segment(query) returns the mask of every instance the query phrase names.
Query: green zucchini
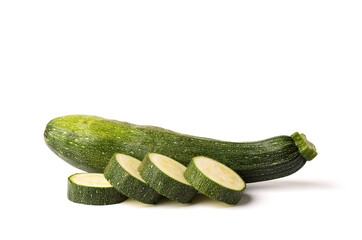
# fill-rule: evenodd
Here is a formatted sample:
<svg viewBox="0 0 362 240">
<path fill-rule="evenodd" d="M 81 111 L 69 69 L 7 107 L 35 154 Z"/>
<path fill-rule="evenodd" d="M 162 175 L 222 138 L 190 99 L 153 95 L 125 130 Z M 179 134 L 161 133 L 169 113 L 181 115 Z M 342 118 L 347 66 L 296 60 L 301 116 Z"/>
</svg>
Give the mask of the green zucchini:
<svg viewBox="0 0 362 240">
<path fill-rule="evenodd" d="M 186 167 L 178 162 L 166 156 L 160 154 L 154 153 L 148 153 L 143 160 L 138 170 L 143 179 L 154 189 L 159 193 L 164 196 L 172 200 L 182 203 L 188 203 L 192 201 L 197 192 L 187 181 L 184 177 L 184 173 L 186 169 Z"/>
<path fill-rule="evenodd" d="M 71 165 L 88 172 L 102 172 L 114 153 L 123 153 L 141 160 L 149 152 L 156 152 L 167 156 L 187 166 L 193 157 L 202 155 L 212 158 L 226 165 L 235 171 L 247 182 L 263 181 L 283 177 L 291 174 L 303 167 L 307 160 L 311 160 L 316 156 L 315 147 L 297 133 L 293 134 L 293 138 L 289 136 L 279 136 L 256 142 L 229 142 L 212 139 L 191 136 L 152 126 L 142 126 L 93 116 L 79 115 L 72 115 L 53 119 L 48 123 L 44 132 L 45 141 L 51 150 Z M 308 149 L 315 153 L 308 155 Z"/>
<path fill-rule="evenodd" d="M 239 175 L 231 169 L 225 165 L 219 162 L 207 157 L 199 156 L 194 158 L 193 158 L 191 162 L 184 173 L 185 179 L 196 189 L 205 195 L 211 198 L 228 204 L 233 205 L 237 204 L 240 200 L 242 196 L 243 191 L 246 187 L 245 183 Z"/>
<path fill-rule="evenodd" d="M 120 203 L 127 199 L 127 197 L 118 192 L 105 178 L 103 174 L 97 173 L 79 173 L 71 175 L 68 179 L 68 190 L 67 195 L 69 200 L 74 202 L 79 203 L 90 205 L 106 205 Z"/>
<path fill-rule="evenodd" d="M 115 154 L 109 162 L 105 168 L 104 173 L 105 178 L 109 181 L 111 185 L 124 195 L 128 197 L 144 203 L 150 204 L 154 204 L 162 196 L 154 190 L 143 180 L 138 171 L 138 168 L 142 161 L 127 155 L 121 154 Z"/>
</svg>

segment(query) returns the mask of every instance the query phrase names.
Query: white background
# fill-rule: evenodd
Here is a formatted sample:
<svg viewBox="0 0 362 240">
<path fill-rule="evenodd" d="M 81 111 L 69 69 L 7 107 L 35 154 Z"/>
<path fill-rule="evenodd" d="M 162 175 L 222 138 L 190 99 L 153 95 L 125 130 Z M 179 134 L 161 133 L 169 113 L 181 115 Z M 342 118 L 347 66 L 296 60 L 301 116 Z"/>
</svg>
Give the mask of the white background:
<svg viewBox="0 0 362 240">
<path fill-rule="evenodd" d="M 361 121 L 361 88 L 358 84 L 362 79 L 362 1 L 323 1 L 319 0 L 289 1 L 212 1 L 187 0 L 109 1 L 33 1 L 1 0 L 0 5 L 0 101 L 1 105 L 0 144 L 1 148 L 0 239 L 204 239 L 361 239 Z M 198 196 L 192 205 L 184 205 L 165 200 L 153 207 L 130 200 L 111 206 L 89 206 L 72 203 L 66 198 L 67 176 L 80 171 L 62 161 L 47 148 L 42 135 L 47 122 L 56 117 L 71 114 L 88 114 L 140 124 L 153 125 L 188 134 L 232 141 L 253 141 L 279 135 L 289 135 L 296 131 L 303 132 L 317 147 L 319 155 L 295 174 L 281 179 L 248 185 L 238 206 L 232 207 Z"/>
</svg>

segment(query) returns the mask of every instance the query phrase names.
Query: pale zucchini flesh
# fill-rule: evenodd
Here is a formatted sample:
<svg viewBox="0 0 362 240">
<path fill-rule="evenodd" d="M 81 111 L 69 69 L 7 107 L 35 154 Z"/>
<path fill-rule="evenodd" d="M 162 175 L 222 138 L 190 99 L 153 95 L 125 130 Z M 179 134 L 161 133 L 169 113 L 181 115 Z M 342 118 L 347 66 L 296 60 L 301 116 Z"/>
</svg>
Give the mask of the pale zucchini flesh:
<svg viewBox="0 0 362 240">
<path fill-rule="evenodd" d="M 188 182 L 190 182 L 193 187 L 205 195 L 215 200 L 227 203 L 228 204 L 233 205 L 237 204 L 240 200 L 242 196 L 243 191 L 246 187 L 245 183 L 239 175 L 231 169 L 225 165 L 210 158 L 202 156 L 200 156 L 192 159 L 184 174 L 184 175 Z"/>
<path fill-rule="evenodd" d="M 166 156 L 159 154 L 154 153 L 150 153 L 149 156 L 150 160 L 154 163 L 156 167 L 169 176 L 182 183 L 188 185 L 190 185 L 184 177 L 184 172 L 186 169 L 186 167 L 178 162 Z"/>
<path fill-rule="evenodd" d="M 69 200 L 78 203 L 90 205 L 105 205 L 114 204 L 122 202 L 128 198 L 116 190 L 105 178 L 103 174 L 97 173 L 78 173 L 73 175 L 68 178 L 68 190 L 67 195 Z"/>
<path fill-rule="evenodd" d="M 135 158 L 128 155 L 122 154 L 116 154 L 115 156 L 117 161 L 124 170 L 128 172 L 128 173 L 142 182 L 146 183 L 145 182 L 142 178 L 138 171 L 138 168 L 141 163 L 141 161 Z"/>
<path fill-rule="evenodd" d="M 86 174 L 75 174 L 70 177 L 70 180 L 74 183 L 78 185 L 86 186 L 91 187 L 98 187 L 111 188 L 112 186 L 107 180 L 104 176 L 103 174 L 95 173 L 88 173 Z"/>
<path fill-rule="evenodd" d="M 239 175 L 232 170 L 228 167 L 221 163 L 209 158 L 200 156 L 194 159 L 194 162 L 196 166 L 204 175 L 212 180 L 216 183 L 224 187 L 232 189 L 238 191 L 240 191 L 245 188 L 245 184 Z"/>
<path fill-rule="evenodd" d="M 183 176 L 186 167 L 178 162 L 166 156 L 156 153 L 148 153 L 143 160 L 138 170 L 143 179 L 154 189 L 160 194 L 172 200 L 182 203 L 188 203 L 192 201 L 197 192 Z"/>
<path fill-rule="evenodd" d="M 139 173 L 138 169 L 142 161 L 128 155 L 116 153 L 111 159 L 105 168 L 104 173 L 106 178 L 112 185 L 116 189 L 123 194 L 128 197 L 147 204 L 152 204 L 156 203 L 161 196 L 158 192 L 151 188 L 143 179 Z"/>
</svg>

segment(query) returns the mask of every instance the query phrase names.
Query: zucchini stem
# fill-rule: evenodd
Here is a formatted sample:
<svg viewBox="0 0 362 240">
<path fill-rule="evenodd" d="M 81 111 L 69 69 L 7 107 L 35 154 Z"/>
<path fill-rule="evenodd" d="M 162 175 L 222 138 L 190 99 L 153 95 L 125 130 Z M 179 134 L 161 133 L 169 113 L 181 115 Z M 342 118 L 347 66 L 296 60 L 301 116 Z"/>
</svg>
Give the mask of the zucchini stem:
<svg viewBox="0 0 362 240">
<path fill-rule="evenodd" d="M 316 150 L 316 148 L 314 144 L 307 140 L 305 134 L 296 132 L 292 134 L 291 137 L 294 141 L 296 146 L 297 146 L 300 154 L 308 161 L 309 161 L 315 158 L 318 154 Z"/>
</svg>

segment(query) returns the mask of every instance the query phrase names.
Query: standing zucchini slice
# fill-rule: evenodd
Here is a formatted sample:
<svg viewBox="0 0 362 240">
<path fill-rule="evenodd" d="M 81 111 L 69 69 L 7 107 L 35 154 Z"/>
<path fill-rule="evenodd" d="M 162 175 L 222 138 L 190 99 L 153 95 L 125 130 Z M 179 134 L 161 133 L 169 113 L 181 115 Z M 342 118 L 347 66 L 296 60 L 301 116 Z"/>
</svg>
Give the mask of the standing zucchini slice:
<svg viewBox="0 0 362 240">
<path fill-rule="evenodd" d="M 103 174 L 97 173 L 76 173 L 78 174 L 71 175 L 68 179 L 68 199 L 73 202 L 85 204 L 90 205 L 105 205 L 114 204 L 122 202 L 127 199 L 127 197 L 118 192 L 105 178 Z"/>
<path fill-rule="evenodd" d="M 193 158 L 185 172 L 184 175 L 187 181 L 191 183 L 193 187 L 207 196 L 215 200 L 221 201 L 231 205 L 234 205 L 238 203 L 242 196 L 242 193 L 246 186 L 245 183 L 239 175 L 231 169 L 225 165 L 210 158 L 201 156 Z"/>
<path fill-rule="evenodd" d="M 125 195 L 131 198 L 144 203 L 150 204 L 154 204 L 161 196 L 146 183 L 142 178 L 138 171 L 138 168 L 141 163 L 141 161 L 128 155 L 115 153 L 105 168 L 104 173 L 105 178 L 120 192 Z"/>
<path fill-rule="evenodd" d="M 172 200 L 182 203 L 188 203 L 192 201 L 197 192 L 187 181 L 184 177 L 184 173 L 186 169 L 186 167 L 180 163 L 166 156 L 160 154 L 154 153 L 148 153 L 143 160 L 138 170 L 143 179 L 154 189 L 159 193 L 164 196 Z"/>
</svg>

